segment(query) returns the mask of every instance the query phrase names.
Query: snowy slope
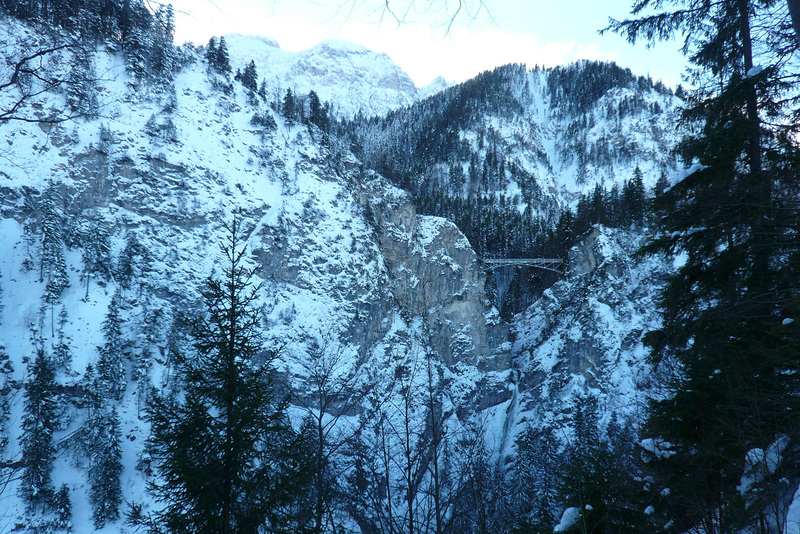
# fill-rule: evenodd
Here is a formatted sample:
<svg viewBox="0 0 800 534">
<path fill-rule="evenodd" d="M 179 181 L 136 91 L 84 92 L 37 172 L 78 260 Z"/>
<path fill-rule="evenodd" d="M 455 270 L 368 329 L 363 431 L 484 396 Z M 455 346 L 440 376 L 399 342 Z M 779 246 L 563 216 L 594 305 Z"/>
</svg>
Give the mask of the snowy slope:
<svg viewBox="0 0 800 534">
<path fill-rule="evenodd" d="M 590 194 L 599 183 L 606 192 L 630 179 L 638 166 L 646 188 L 651 189 L 662 174 L 671 177 L 677 172 L 677 159 L 672 151 L 683 134 L 674 127 L 680 116 L 681 101 L 665 88 L 613 64 L 580 62 L 556 69 L 529 70 L 523 65 L 507 65 L 445 90 L 408 108 L 392 113 L 385 120 L 361 124 L 366 161 L 378 167 L 391 161 L 395 173 L 421 175 L 452 196 L 473 196 L 476 190 L 519 200 L 515 207 L 521 211 L 529 206 L 534 215 L 550 218 L 558 217 L 558 207 L 570 206 L 574 211 L 580 194 Z M 477 185 L 470 179 L 471 165 L 477 163 L 478 176 L 489 153 L 498 153 L 504 164 L 503 174 L 490 183 Z M 451 183 L 450 170 L 453 165 L 461 167 L 468 184 Z"/>
<path fill-rule="evenodd" d="M 646 361 L 647 350 L 642 344 L 642 336 L 648 331 L 659 327 L 656 299 L 665 277 L 672 269 L 671 263 L 660 257 L 633 258 L 645 229 L 619 230 L 597 227 L 570 251 L 569 276 L 544 292 L 543 297 L 517 318 L 514 348 L 514 367 L 520 369 L 520 405 L 517 419 L 519 426 L 529 425 L 536 429 L 555 428 L 563 440 L 570 438 L 564 432 L 574 396 L 590 394 L 597 398 L 601 425 L 607 425 L 613 414 L 637 428 L 657 381 L 651 366 Z"/>
<path fill-rule="evenodd" d="M 391 147 L 395 156 L 414 144 L 405 127 L 426 133 L 442 126 L 460 142 L 450 162 L 432 161 L 426 176 L 447 176 L 449 162 L 469 167 L 462 154 L 472 151 L 483 159 L 492 146 L 521 172 L 505 174 L 493 193 L 519 200 L 510 209 L 552 216 L 600 183 L 607 190 L 629 178 L 638 165 L 649 188 L 662 172 L 674 173 L 676 98 L 662 91 L 623 85 L 609 89 L 583 110 L 570 109 L 571 96 L 549 85 L 551 73 L 512 66 L 500 89 L 485 85 L 471 95 L 440 80 L 421 90 L 386 56 L 348 43 L 326 41 L 307 51 L 290 54 L 266 38 L 227 35 L 234 72 L 253 60 L 270 93 L 267 102 L 249 100 L 238 83 L 226 94 L 197 51 L 186 50 L 187 60 L 171 86 L 134 90 L 120 54 L 100 43 L 94 55 L 100 118 L 54 125 L 14 122 L 0 124 L 0 343 L 6 346 L 15 370 L 10 459 L 18 458 L 23 389 L 33 351 L 32 330 L 51 348 L 58 337 L 48 308 L 40 306 L 45 284 L 39 280 L 42 193 L 52 184 L 60 191 L 66 232 L 97 218 L 109 227 L 112 260 L 117 261 L 130 236 L 136 235 L 151 259 L 136 282 L 126 289 L 116 277 L 92 277 L 86 290 L 80 241 L 64 248 L 70 283 L 54 310 L 68 312 L 64 333 L 72 354 L 72 366 L 57 377 L 60 383 L 72 389 L 97 361 L 104 320 L 115 295 L 121 300 L 129 373 L 140 354 L 153 352 L 152 367 L 143 381 L 129 380 L 119 408 L 123 426 L 123 498 L 150 505 L 144 469 L 137 468 L 149 430 L 142 418 L 144 385 L 171 388 L 170 350 L 186 341 L 177 325 L 182 315 L 198 309 L 201 282 L 222 269 L 218 242 L 225 237 L 224 224 L 238 214 L 245 230 L 249 264 L 263 283 L 264 332 L 272 347 L 282 347 L 278 363 L 281 385 L 295 389 L 292 415 L 297 422 L 312 412 L 318 369 L 333 369 L 335 378 L 360 395 L 352 407 L 336 415 L 335 436 L 347 443 L 358 426 L 367 445 L 380 444 L 379 425 L 404 426 L 403 410 L 421 444 L 428 430 L 425 397 L 435 391 L 443 428 L 452 437 L 453 473 L 471 458 L 466 443 L 477 433 L 493 465 L 502 466 L 523 426 L 563 428 L 572 395 L 591 392 L 598 398 L 604 425 L 615 413 L 636 428 L 653 383 L 641 338 L 658 323 L 654 298 L 671 261 L 633 258 L 647 228 L 596 228 L 572 248 L 567 275 L 507 325 L 487 298 L 483 267 L 463 234 L 448 220 L 418 214 L 411 198 L 356 158 L 346 144 L 309 125 L 287 122 L 267 104 L 281 99 L 288 87 L 301 96 L 313 90 L 343 116 L 382 114 L 407 106 L 383 132 L 365 130 L 365 154 Z M 87 493 L 86 460 L 68 442 L 86 418 L 85 410 L 73 399 L 66 402 L 65 423 L 56 435 L 60 447 L 53 482 L 70 486 L 75 532 L 94 532 Z M 0 495 L 0 526 L 30 523 L 13 482 Z M 11 22 L 0 26 L 0 42 L 10 49 L 31 47 L 37 33 Z M 30 103 L 29 113 L 66 106 L 63 93 L 49 93 Z M 403 441 L 398 433 L 383 444 L 388 457 L 401 458 Z M 275 130 L 250 122 L 255 113 L 275 120 Z M 467 119 L 442 112 L 464 100 Z M 403 488 L 402 474 L 396 468 L 387 474 L 394 488 Z M 97 532 L 123 532 L 120 521 Z M 406 504 L 398 498 L 398 516 Z"/>
<path fill-rule="evenodd" d="M 323 102 L 330 102 L 338 116 L 351 117 L 361 111 L 365 116 L 382 115 L 390 110 L 409 105 L 422 96 L 410 77 L 385 54 L 373 52 L 362 46 L 343 41 L 333 40 L 323 41 L 310 49 L 298 52 L 283 51 L 275 41 L 260 37 L 235 34 L 224 35 L 230 52 L 232 70 L 244 68 L 251 60 L 255 62 L 259 75 L 266 79 L 268 88 L 274 99 L 281 99 L 288 88 L 301 96 L 314 89 Z M 442 88 L 443 83 L 425 89 L 425 97 Z"/>
<path fill-rule="evenodd" d="M 59 375 L 58 381 L 69 388 L 80 382 L 89 364 L 96 365 L 103 338 L 101 326 L 114 296 L 120 299 L 129 377 L 135 360 L 147 350 L 155 355 L 144 382 L 130 381 L 118 408 L 123 425 L 123 499 L 148 503 L 145 473 L 137 468 L 149 430 L 142 418 L 144 384 L 170 387 L 170 348 L 180 342 L 174 320 L 197 309 L 201 282 L 222 269 L 218 244 L 225 236 L 224 224 L 236 214 L 243 219 L 250 264 L 264 283 L 261 302 L 266 310 L 265 335 L 282 353 L 277 364 L 283 381 L 297 388 L 297 417 L 307 413 L 302 401 L 320 350 L 385 398 L 403 396 L 396 379 L 413 388 L 432 387 L 442 381 L 441 393 L 448 400 L 448 425 L 458 428 L 480 410 L 507 398 L 508 360 L 507 330 L 483 295 L 483 278 L 474 253 L 456 228 L 445 220 L 417 215 L 406 194 L 363 168 L 353 156 L 316 128 L 288 123 L 262 103 L 251 103 L 237 84 L 232 95 L 216 90 L 199 55 L 192 58 L 166 90 L 133 91 L 120 54 L 99 46 L 94 56 L 95 69 L 103 75 L 98 87 L 100 118 L 54 125 L 14 122 L 0 124 L 1 167 L 0 273 L 3 292 L 0 340 L 10 355 L 17 385 L 12 421 L 22 420 L 22 387 L 34 350 L 31 339 L 33 329 L 49 351 L 58 335 L 49 315 L 66 309 L 64 335 L 73 356 L 70 370 Z M 373 112 L 411 101 L 417 90 L 387 58 L 343 43 L 325 43 L 292 59 L 278 50 L 263 52 L 260 68 L 274 88 L 317 89 L 322 98 L 341 101 L 343 111 L 354 111 L 347 102 L 371 102 Z M 117 261 L 129 237 L 135 234 L 151 259 L 135 284 L 127 289 L 114 277 L 92 277 L 86 290 L 79 242 L 65 250 L 69 284 L 52 312 L 40 305 L 44 287 L 37 270 L 41 244 L 40 197 L 50 185 L 59 191 L 65 230 L 98 218 L 109 228 L 112 261 Z M 87 415 L 74 399 L 67 402 L 64 426 L 56 434 L 59 452 L 53 483 L 69 485 L 75 532 L 120 532 L 121 521 L 93 530 L 85 477 L 86 459 L 69 444 Z M 16 481 L 2 491 L 1 524 L 29 525 L 33 520 L 16 496 Z M 31 103 L 31 114 L 41 107 L 65 107 L 64 94 L 47 94 Z M 254 113 L 271 114 L 278 126 L 274 131 L 251 125 Z M 9 43 L 29 34 L 22 26 L 7 25 L 2 30 Z M 440 351 L 447 356 L 430 364 L 437 370 L 434 378 L 422 372 L 427 355 Z M 9 458 L 19 458 L 19 423 L 12 427 Z M 235 66 L 245 58 L 235 36 L 229 43 Z M 155 316 L 155 334 L 145 339 L 145 323 Z M 371 73 L 366 81 L 352 85 L 361 72 Z M 376 84 L 374 96 L 358 92 Z M 424 417 L 422 405 L 415 407 L 416 418 Z M 419 370 L 406 377 L 398 369 Z M 365 397 L 361 411 L 375 400 Z"/>
</svg>

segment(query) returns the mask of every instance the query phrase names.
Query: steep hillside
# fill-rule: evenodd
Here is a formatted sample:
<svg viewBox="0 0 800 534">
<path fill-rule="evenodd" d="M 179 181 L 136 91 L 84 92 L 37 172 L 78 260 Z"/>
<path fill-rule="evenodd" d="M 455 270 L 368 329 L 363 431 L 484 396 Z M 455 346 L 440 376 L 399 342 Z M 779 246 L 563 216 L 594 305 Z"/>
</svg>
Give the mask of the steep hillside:
<svg viewBox="0 0 800 534">
<path fill-rule="evenodd" d="M 653 235 L 650 203 L 687 172 L 679 171 L 673 149 L 682 134 L 675 126 L 682 102 L 668 89 L 612 63 L 586 62 L 550 69 L 504 66 L 459 85 L 419 89 L 387 56 L 347 43 L 326 41 L 309 50 L 290 54 L 265 38 L 227 34 L 225 58 L 209 55 L 210 46 L 174 48 L 156 23 L 171 20 L 168 11 L 152 14 L 137 0 L 105 18 L 82 13 L 93 26 L 90 40 L 69 21 L 20 21 L 0 14 L 0 44 L 8 58 L 0 72 L 0 111 L 13 110 L 14 120 L 0 120 L 0 532 L 131 532 L 126 513 L 145 520 L 163 508 L 151 489 L 166 479 L 150 426 L 159 404 L 185 407 L 192 382 L 203 382 L 198 326 L 207 315 L 209 281 L 230 273 L 224 249 L 236 220 L 246 273 L 252 271 L 259 343 L 253 359 L 236 363 L 265 376 L 271 396 L 288 403 L 269 442 L 297 444 L 287 468 L 297 468 L 297 490 L 282 509 L 295 531 L 372 533 L 385 532 L 561 532 L 580 512 L 563 497 L 587 480 L 619 483 L 600 490 L 620 502 L 638 531 L 654 530 L 659 496 L 666 495 L 644 474 L 647 455 L 669 454 L 667 444 L 639 439 L 647 403 L 663 394 L 671 368 L 648 363 L 644 335 L 660 326 L 658 295 L 667 276 L 685 263 L 685 255 L 643 257 L 636 252 Z M 751 471 L 786 448 L 779 436 L 770 450 L 752 449 Z M 14 67 L 31 51 L 42 51 L 31 74 L 15 77 Z M 550 258 L 546 266 L 487 264 L 485 259 Z M 202 406 L 200 419 L 215 419 L 220 411 Z M 140 27 L 128 27 L 131 12 L 141 15 Z M 784 487 L 786 506 L 791 502 L 793 481 Z M 203 458 L 210 449 L 190 449 Z"/>
<path fill-rule="evenodd" d="M 365 162 L 410 192 L 423 213 L 447 217 L 458 225 L 481 258 L 559 258 L 565 261 L 572 243 L 596 224 L 622 228 L 642 224 L 649 200 L 667 185 L 678 164 L 672 151 L 682 135 L 674 128 L 679 116 L 680 101 L 669 89 L 611 63 L 581 62 L 569 66 L 531 71 L 519 64 L 502 67 L 381 118 L 355 122 L 351 128 L 360 141 Z M 506 319 L 523 310 L 556 280 L 551 271 L 495 269 L 491 279 L 496 305 Z"/>
<path fill-rule="evenodd" d="M 332 103 L 334 112 L 341 117 L 352 117 L 360 112 L 367 116 L 382 115 L 393 109 L 413 104 L 421 95 L 408 75 L 399 68 L 386 54 L 379 54 L 358 45 L 342 41 L 329 40 L 320 43 L 310 49 L 299 52 L 289 52 L 281 50 L 277 42 L 261 37 L 232 34 L 224 36 L 230 49 L 232 70 L 243 69 L 252 60 L 266 81 L 266 87 L 273 100 L 280 100 L 288 88 L 301 96 L 314 90 L 323 101 Z"/>
<path fill-rule="evenodd" d="M 72 523 L 75 532 L 92 532 L 91 475 L 93 457 L 84 438 L 92 413 L 85 400 L 91 386 L 90 367 L 101 371 L 103 355 L 114 349 L 121 357 L 124 380 L 121 400 L 111 402 L 121 421 L 122 501 L 150 503 L 144 484 L 152 474 L 144 451 L 149 429 L 144 417 L 150 387 L 169 392 L 181 386 L 175 354 L 192 350 L 185 324 L 202 309 L 199 291 L 206 277 L 219 275 L 225 266 L 217 243 L 226 239 L 225 224 L 238 216 L 244 229 L 247 261 L 263 284 L 258 300 L 264 309 L 264 335 L 279 354 L 280 389 L 294 392 L 292 414 L 299 421 L 318 412 L 319 369 L 328 369 L 355 395 L 329 438 L 353 446 L 353 432 L 376 417 L 399 422 L 413 416 L 410 440 L 422 439 L 426 408 L 421 392 L 436 390 L 442 421 L 455 432 L 472 424 L 473 418 L 508 397 L 509 332 L 485 297 L 483 273 L 469 244 L 452 224 L 441 218 L 418 215 L 407 194 L 367 170 L 334 139 L 313 126 L 287 121 L 262 103 L 252 101 L 237 83 L 226 91 L 198 54 L 185 49 L 184 66 L 167 87 L 134 84 L 122 54 L 102 43 L 91 53 L 92 65 L 103 76 L 97 81 L 99 118 L 84 117 L 59 124 L 13 121 L 0 124 L 4 150 L 0 159 L 2 187 L 2 337 L 13 373 L 8 376 L 11 422 L 23 420 L 35 354 L 61 354 L 57 381 L 60 416 L 54 435 L 56 451 L 53 486 L 66 485 L 73 506 Z M 17 464 L 5 463 L 2 522 L 21 530 L 51 520 L 18 498 Z M 33 118 L 43 110 L 67 106 L 66 94 L 47 91 L 26 103 Z M 4 430 L 9 440 L 3 459 L 13 463 L 20 459 L 22 426 L 9 422 Z M 11 46 L 23 37 L 35 45 L 36 37 L 23 26 L 4 19 L 3 40 Z M 118 532 L 124 518 L 108 517 L 97 532 Z M 329 462 L 346 471 L 353 461 L 336 454 Z M 401 447 L 400 435 L 382 435 L 384 446 Z M 62 264 L 66 283 L 54 288 Z M 2 106 L 16 95 L 5 91 Z"/>
</svg>

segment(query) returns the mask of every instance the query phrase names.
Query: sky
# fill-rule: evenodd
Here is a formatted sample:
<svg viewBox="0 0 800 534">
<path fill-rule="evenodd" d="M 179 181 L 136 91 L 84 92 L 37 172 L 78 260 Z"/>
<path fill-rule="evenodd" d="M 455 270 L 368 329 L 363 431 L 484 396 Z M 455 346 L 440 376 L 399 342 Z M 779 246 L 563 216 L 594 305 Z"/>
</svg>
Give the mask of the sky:
<svg viewBox="0 0 800 534">
<path fill-rule="evenodd" d="M 650 50 L 643 44 L 631 45 L 615 34 L 598 35 L 598 30 L 606 26 L 610 17 L 621 19 L 628 17 L 631 0 L 482 0 L 463 0 L 465 6 L 451 26 L 446 27 L 459 0 L 389 0 L 389 4 L 398 14 L 399 22 L 383 9 L 384 0 L 171 0 L 176 12 L 176 42 L 206 43 L 210 37 L 233 33 L 260 35 L 276 40 L 285 51 L 298 51 L 310 48 L 324 39 L 339 39 L 359 44 L 378 52 L 387 53 L 421 88 L 442 75 L 448 82 L 461 82 L 483 71 L 508 63 L 551 66 L 561 65 L 580 59 L 612 60 L 640 75 L 649 75 L 673 87 L 680 82 L 685 63 L 675 42 L 662 43 Z M 404 15 L 399 14 L 413 1 L 411 9 Z"/>
</svg>

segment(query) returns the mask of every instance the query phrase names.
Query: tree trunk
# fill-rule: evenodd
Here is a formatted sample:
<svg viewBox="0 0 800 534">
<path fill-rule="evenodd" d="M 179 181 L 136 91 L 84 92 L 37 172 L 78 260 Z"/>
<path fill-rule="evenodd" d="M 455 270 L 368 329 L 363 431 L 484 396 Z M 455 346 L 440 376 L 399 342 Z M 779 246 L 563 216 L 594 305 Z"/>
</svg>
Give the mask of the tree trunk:
<svg viewBox="0 0 800 534">
<path fill-rule="evenodd" d="M 746 95 L 746 105 L 748 125 L 748 156 L 751 174 L 761 173 L 762 167 L 760 121 L 758 110 L 758 103 L 756 90 L 754 82 L 747 82 Z M 739 15 L 741 27 L 742 50 L 745 76 L 753 67 L 753 59 L 749 4 L 748 0 L 738 0 Z"/>
</svg>

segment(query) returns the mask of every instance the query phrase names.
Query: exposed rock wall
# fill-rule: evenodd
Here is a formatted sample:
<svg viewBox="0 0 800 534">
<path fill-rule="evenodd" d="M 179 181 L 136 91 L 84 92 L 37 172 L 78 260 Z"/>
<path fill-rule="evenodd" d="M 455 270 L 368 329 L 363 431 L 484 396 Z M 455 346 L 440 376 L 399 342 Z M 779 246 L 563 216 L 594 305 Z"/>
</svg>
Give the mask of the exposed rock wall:
<svg viewBox="0 0 800 534">
<path fill-rule="evenodd" d="M 485 275 L 470 244 L 454 224 L 442 218 L 418 215 L 408 195 L 388 185 L 373 175 L 363 180 L 359 189 L 362 204 L 375 225 L 378 243 L 386 265 L 392 295 L 400 309 L 410 317 L 419 316 L 424 318 L 429 337 L 439 357 L 450 367 L 458 361 L 477 366 L 485 370 L 500 370 L 508 368 L 510 357 L 507 325 L 499 320 L 499 316 L 486 297 L 484 285 Z"/>
</svg>

